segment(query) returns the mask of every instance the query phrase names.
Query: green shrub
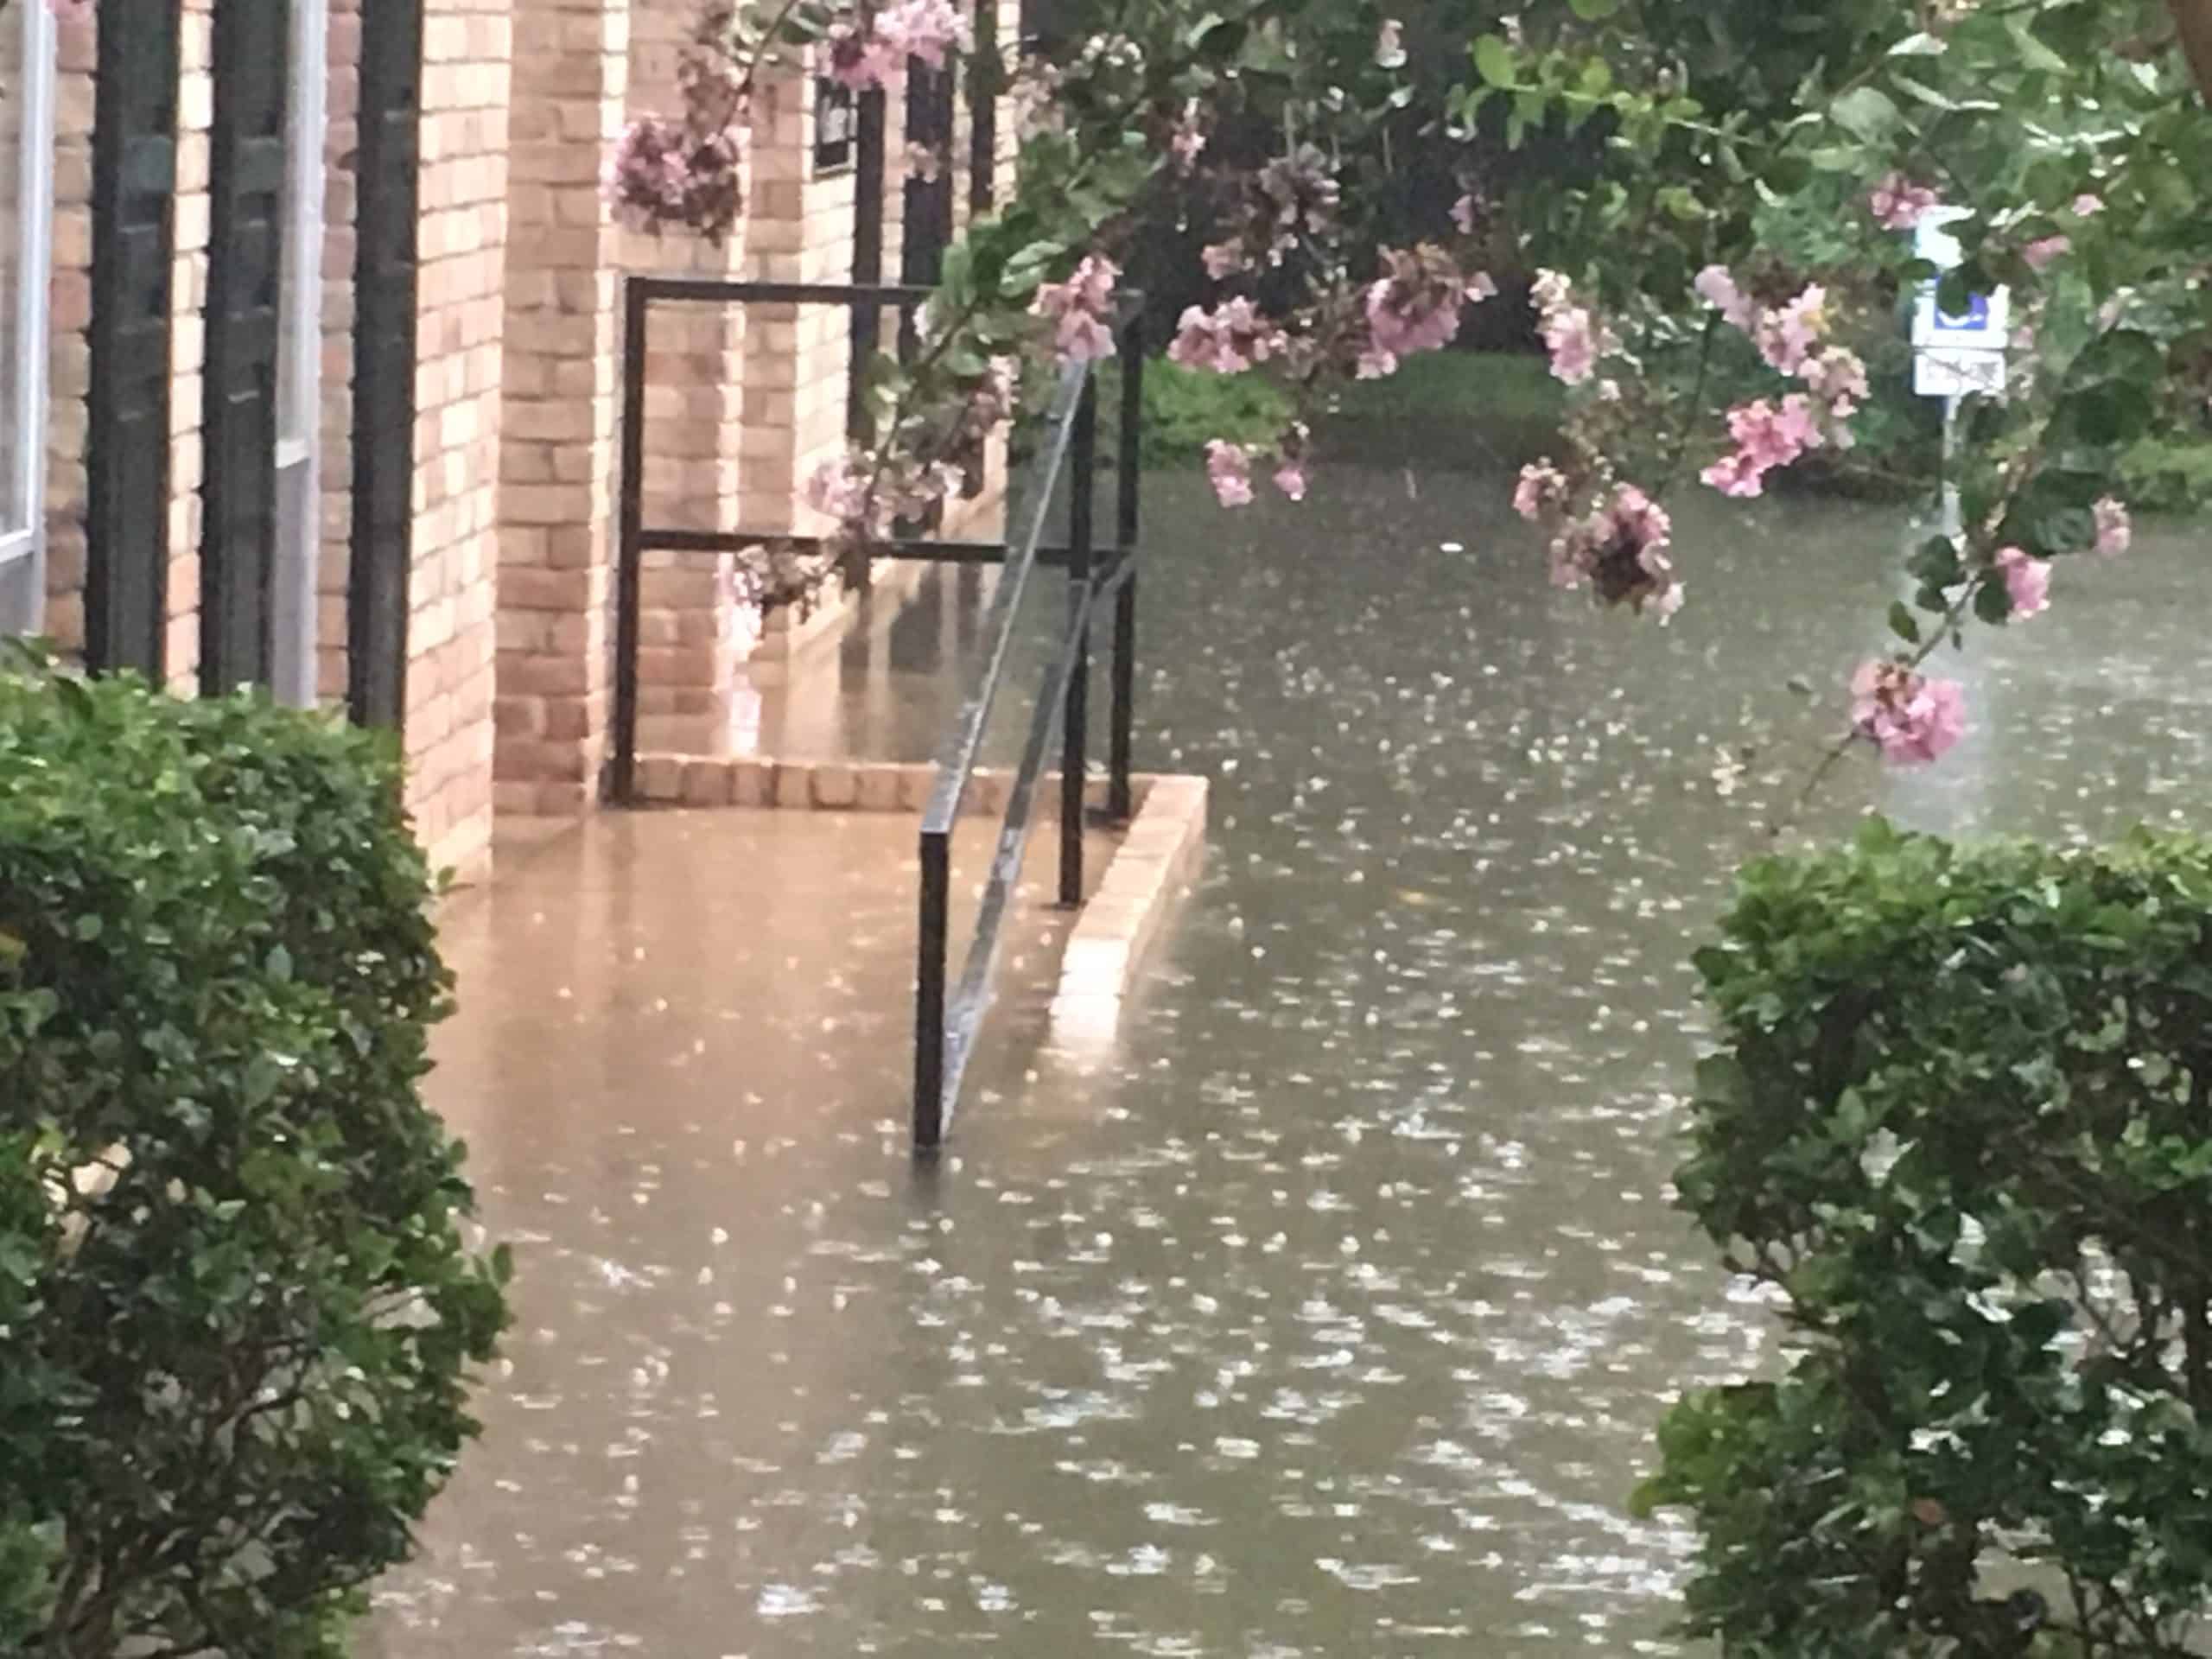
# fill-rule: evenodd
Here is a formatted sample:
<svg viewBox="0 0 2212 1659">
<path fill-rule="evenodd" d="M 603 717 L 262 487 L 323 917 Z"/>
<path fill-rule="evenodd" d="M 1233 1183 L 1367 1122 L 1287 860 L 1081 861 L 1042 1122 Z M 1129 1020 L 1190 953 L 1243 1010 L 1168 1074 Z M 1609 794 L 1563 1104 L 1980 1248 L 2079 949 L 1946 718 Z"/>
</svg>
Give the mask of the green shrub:
<svg viewBox="0 0 2212 1659">
<path fill-rule="evenodd" d="M 475 1427 L 464 1409 L 467 1369 L 488 1358 L 504 1320 L 505 1255 L 472 1256 L 458 1230 L 472 1203 L 457 1147 L 418 1098 L 429 1027 L 448 1010 L 448 988 L 427 912 L 429 875 L 398 809 L 397 770 L 380 741 L 253 701 L 178 702 L 124 680 L 93 683 L 0 669 L 0 1652 L 76 1659 L 153 1652 L 277 1659 L 338 1651 L 359 1586 L 410 1553 L 411 1529 Z"/>
<path fill-rule="evenodd" d="M 1704 1534 L 1700 1567 L 1688 1592 L 1691 1628 L 1743 1656 L 2182 1655 L 2212 1606 L 2212 842 L 2149 834 L 2101 852 L 2005 845 L 1971 850 L 1875 824 L 1849 849 L 1762 861 L 1746 871 L 1721 942 L 1697 959 L 1721 1027 L 1721 1052 L 1701 1067 L 1681 1201 L 1741 1268 L 1782 1300 L 1794 1359 L 1780 1378 L 1695 1395 L 1673 1411 L 1662 1433 L 1664 1467 L 1643 1501 L 1688 1506 Z"/>
</svg>

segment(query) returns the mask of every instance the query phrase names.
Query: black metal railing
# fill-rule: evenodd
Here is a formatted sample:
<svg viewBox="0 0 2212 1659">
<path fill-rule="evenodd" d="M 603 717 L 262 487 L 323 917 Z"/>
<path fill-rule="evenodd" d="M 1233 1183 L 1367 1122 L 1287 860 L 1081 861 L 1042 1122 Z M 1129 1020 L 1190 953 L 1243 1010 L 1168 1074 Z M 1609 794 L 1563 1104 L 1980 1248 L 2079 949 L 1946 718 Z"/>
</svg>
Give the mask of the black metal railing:
<svg viewBox="0 0 2212 1659">
<path fill-rule="evenodd" d="M 1126 312 L 1119 331 L 1123 374 L 1117 458 L 1116 545 L 1098 550 L 1094 528 L 1097 453 L 1097 384 L 1088 364 L 1065 370 L 1025 499 L 1027 525 L 1006 567 L 984 626 L 984 657 L 940 754 L 935 786 L 921 828 L 913 1132 L 917 1151 L 936 1151 L 950 1128 L 991 991 L 1000 939 L 1030 841 L 1034 799 L 1055 735 L 1059 738 L 1061 777 L 1058 896 L 1064 907 L 1080 905 L 1084 894 L 1091 635 L 1096 614 L 1109 596 L 1116 601 L 1107 816 L 1126 821 L 1133 806 L 1132 776 L 1137 553 L 1141 510 L 1142 305 L 1139 299 Z M 951 837 L 976 770 L 984 731 L 1006 677 L 1021 592 L 1045 554 L 1044 539 L 1064 471 L 1067 476 L 1066 618 L 1028 728 L 957 985 L 949 982 Z"/>
<path fill-rule="evenodd" d="M 1033 828 L 1035 798 L 1057 737 L 1061 772 L 1058 900 L 1078 905 L 1084 892 L 1092 630 L 1109 599 L 1114 613 L 1107 816 L 1119 821 L 1131 813 L 1143 357 L 1141 297 L 1130 298 L 1117 328 L 1123 381 L 1118 418 L 1115 544 L 1097 546 L 1098 388 L 1092 365 L 1073 365 L 1062 372 L 1020 501 L 1022 531 L 1007 543 L 901 536 L 873 550 L 891 558 L 1004 567 L 982 627 L 982 660 L 939 754 L 938 775 L 922 826 L 912 1125 L 917 1150 L 931 1153 L 944 1141 L 989 999 L 998 947 Z M 654 306 L 667 304 L 837 306 L 847 310 L 856 326 L 855 363 L 869 324 L 888 310 L 906 323 L 929 300 L 931 289 L 917 285 L 752 283 L 706 278 L 632 276 L 626 281 L 613 742 L 608 793 L 618 804 L 637 804 L 643 569 L 648 553 L 730 553 L 772 545 L 803 553 L 820 549 L 821 540 L 770 530 L 705 531 L 648 524 L 644 516 L 646 340 Z M 1014 774 L 974 931 L 956 984 L 950 978 L 951 839 L 977 770 L 986 730 L 1007 677 L 1023 594 L 1039 567 L 1067 571 L 1065 616 Z M 1064 496 L 1066 540 L 1046 539 Z"/>
</svg>

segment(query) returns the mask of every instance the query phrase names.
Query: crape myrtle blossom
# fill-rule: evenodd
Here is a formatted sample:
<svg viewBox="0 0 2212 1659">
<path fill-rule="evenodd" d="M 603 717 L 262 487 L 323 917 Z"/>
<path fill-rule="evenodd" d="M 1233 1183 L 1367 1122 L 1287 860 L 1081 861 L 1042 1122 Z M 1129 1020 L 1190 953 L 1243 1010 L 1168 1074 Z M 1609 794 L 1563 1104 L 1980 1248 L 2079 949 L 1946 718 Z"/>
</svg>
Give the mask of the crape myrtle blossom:
<svg viewBox="0 0 2212 1659">
<path fill-rule="evenodd" d="M 1553 375 L 1568 387 L 1580 386 L 1592 379 L 1599 360 L 1619 348 L 1616 337 L 1599 324 L 1591 308 L 1577 303 L 1571 282 L 1557 270 L 1540 271 L 1531 290 L 1539 313 L 1540 331 L 1550 357 Z"/>
<path fill-rule="evenodd" d="M 2133 538 L 2133 520 L 2127 505 L 2115 498 L 2107 497 L 2094 505 L 2095 538 L 2094 550 L 2099 555 L 2109 558 L 2120 556 L 2129 550 Z"/>
<path fill-rule="evenodd" d="M 1411 251 L 1385 250 L 1381 257 L 1385 273 L 1368 288 L 1363 306 L 1370 340 L 1357 370 L 1362 378 L 1383 378 L 1395 372 L 1403 359 L 1443 349 L 1458 336 L 1465 306 L 1494 297 L 1498 290 L 1487 273 L 1465 274 L 1449 251 L 1427 244 Z"/>
<path fill-rule="evenodd" d="M 1117 346 L 1112 323 L 1115 298 L 1121 271 L 1112 260 L 1095 255 L 1084 257 L 1065 283 L 1046 283 L 1039 289 L 1032 307 L 1032 314 L 1052 321 L 1055 349 L 1062 364 L 1098 361 L 1116 355 Z"/>
<path fill-rule="evenodd" d="M 1751 339 L 1769 366 L 1802 383 L 1807 391 L 1740 404 L 1726 416 L 1733 451 L 1704 470 L 1701 480 L 1726 495 L 1745 499 L 1764 494 L 1769 473 L 1789 467 L 1809 452 L 1826 448 L 1849 448 L 1854 442 L 1849 424 L 1872 392 L 1864 361 L 1847 347 L 1821 344 L 1832 324 L 1826 289 L 1812 284 L 1781 307 L 1764 308 L 1744 292 L 1730 272 L 1716 265 L 1700 272 L 1695 290 L 1732 327 Z"/>
<path fill-rule="evenodd" d="M 1853 722 L 1857 734 L 1878 747 L 1886 759 L 1897 765 L 1914 766 L 1933 763 L 1956 744 L 1965 731 L 1963 691 L 1956 682 L 1925 677 L 1908 664 L 1893 661 L 1876 661 L 1863 665 L 1853 682 Z"/>
<path fill-rule="evenodd" d="M 1167 351 L 1170 359 L 1180 366 L 1228 375 L 1238 374 L 1281 354 L 1288 344 L 1284 331 L 1261 315 L 1252 299 L 1238 296 L 1211 309 L 1193 305 L 1183 313 L 1177 335 Z"/>
<path fill-rule="evenodd" d="M 1999 550 L 1993 561 L 2005 584 L 2012 617 L 2024 620 L 2038 614 L 2048 608 L 2051 567 L 2048 562 L 2034 558 L 2019 547 L 2011 545 Z"/>
<path fill-rule="evenodd" d="M 1635 485 L 1616 484 L 1581 518 L 1567 518 L 1573 493 L 1566 478 L 1548 461 L 1524 469 L 1515 504 L 1526 518 L 1553 522 L 1558 526 L 1549 548 L 1551 580 L 1555 586 L 1568 589 L 1589 588 L 1596 603 L 1610 608 L 1624 605 L 1639 613 L 1649 610 L 1664 620 L 1681 607 L 1684 590 L 1667 555 L 1671 543 L 1672 521 L 1666 511 Z"/>
<path fill-rule="evenodd" d="M 1893 172 L 1878 182 L 1869 194 L 1869 209 L 1877 224 L 1888 230 L 1903 232 L 1915 229 L 1932 212 L 1940 206 L 1940 196 L 1931 188 L 1914 182 L 1903 174 Z"/>
</svg>

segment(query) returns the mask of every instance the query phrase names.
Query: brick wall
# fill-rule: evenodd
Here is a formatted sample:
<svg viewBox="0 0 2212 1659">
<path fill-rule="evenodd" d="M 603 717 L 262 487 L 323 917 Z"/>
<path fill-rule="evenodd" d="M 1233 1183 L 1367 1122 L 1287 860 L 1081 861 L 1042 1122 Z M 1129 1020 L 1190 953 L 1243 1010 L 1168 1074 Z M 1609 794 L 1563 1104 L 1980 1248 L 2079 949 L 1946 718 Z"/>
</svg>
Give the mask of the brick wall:
<svg viewBox="0 0 2212 1659">
<path fill-rule="evenodd" d="M 357 249 L 357 178 L 362 29 L 361 0 L 329 0 L 326 105 L 324 221 L 321 308 L 323 352 L 321 365 L 319 477 L 321 493 L 316 628 L 316 692 L 326 704 L 343 703 L 347 693 L 349 672 L 347 588 L 350 576 L 353 493 L 353 276 Z"/>
<path fill-rule="evenodd" d="M 595 801 L 605 750 L 611 679 L 612 537 L 617 384 L 616 264 L 620 245 L 600 187 L 605 149 L 622 125 L 629 46 L 626 0 L 514 0 L 515 23 L 532 46 L 515 63 L 512 136 L 512 223 L 505 264 L 505 375 L 499 543 L 497 803 L 503 812 L 581 812 Z"/>
<path fill-rule="evenodd" d="M 434 859 L 468 874 L 487 864 L 491 841 L 495 580 L 502 413 L 505 257 L 509 237 L 509 128 L 515 22 L 505 0 L 426 0 L 420 183 L 419 308 L 414 546 L 410 578 L 405 745 L 410 770 L 409 803 Z"/>
<path fill-rule="evenodd" d="M 92 137 L 93 124 L 96 22 L 87 19 L 60 23 L 57 32 L 56 145 L 48 353 L 49 391 L 46 483 L 47 587 L 45 632 L 67 654 L 81 653 L 85 641 L 87 394 L 90 382 Z"/>
</svg>

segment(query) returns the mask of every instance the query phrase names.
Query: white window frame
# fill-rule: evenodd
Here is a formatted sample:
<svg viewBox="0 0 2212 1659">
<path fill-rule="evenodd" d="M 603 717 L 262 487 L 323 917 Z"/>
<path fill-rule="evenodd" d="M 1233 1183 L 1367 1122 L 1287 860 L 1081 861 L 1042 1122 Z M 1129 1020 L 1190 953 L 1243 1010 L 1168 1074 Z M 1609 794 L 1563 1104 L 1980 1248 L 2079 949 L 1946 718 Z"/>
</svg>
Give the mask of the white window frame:
<svg viewBox="0 0 2212 1659">
<path fill-rule="evenodd" d="M 0 524 L 0 634 L 35 632 L 43 621 L 45 594 L 45 489 L 54 143 L 55 19 L 46 3 L 17 3 L 0 13 L 0 27 L 23 30 L 21 83 L 0 94 L 20 100 L 21 132 L 18 222 L 0 231 L 15 238 L 19 265 L 13 360 L 0 364 L 0 394 L 12 402 L 15 452 L 0 456 L 24 513 L 22 524 Z"/>
<path fill-rule="evenodd" d="M 274 631 L 273 691 L 280 701 L 304 708 L 316 702 L 321 513 L 320 486 L 327 112 L 328 68 L 327 0 L 293 0 L 290 20 L 283 281 L 279 303 L 276 467 L 278 543 L 273 582 Z"/>
</svg>

